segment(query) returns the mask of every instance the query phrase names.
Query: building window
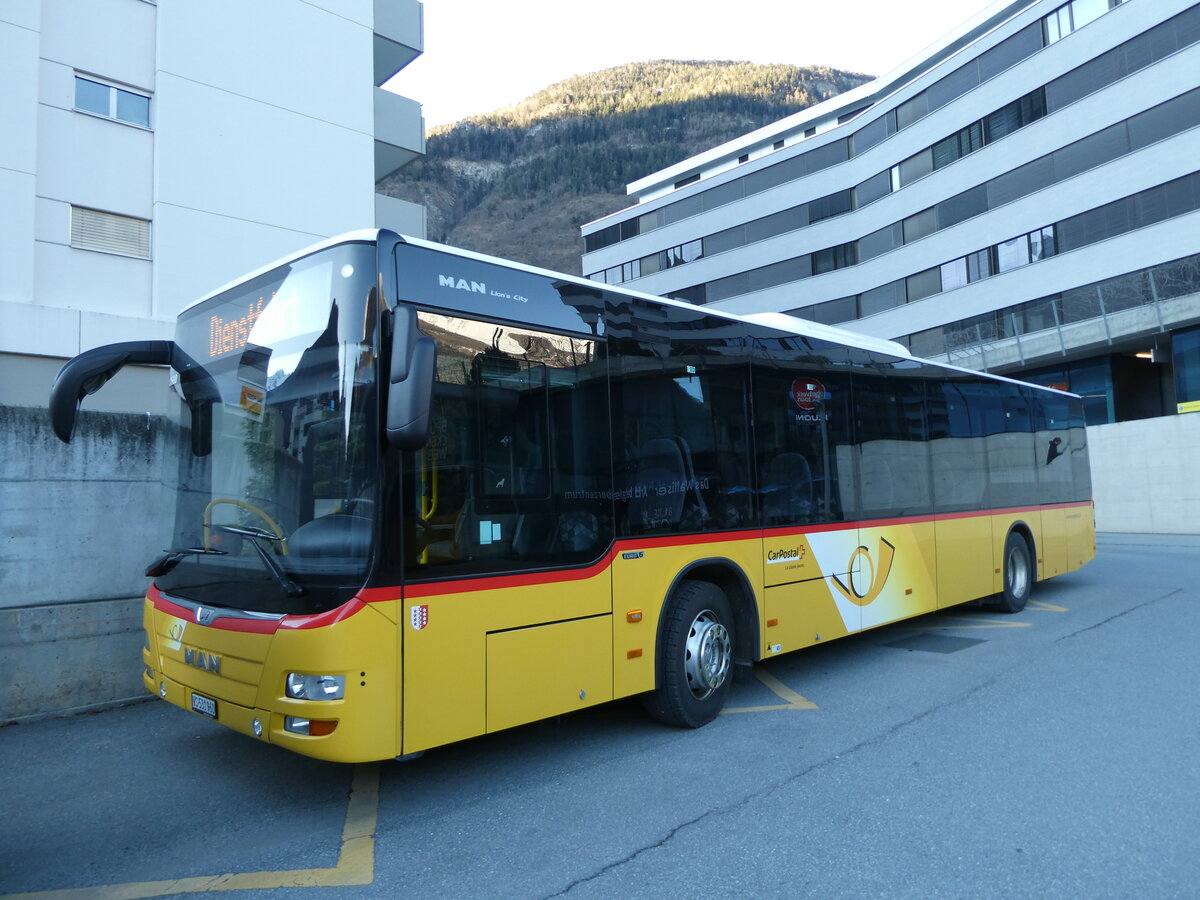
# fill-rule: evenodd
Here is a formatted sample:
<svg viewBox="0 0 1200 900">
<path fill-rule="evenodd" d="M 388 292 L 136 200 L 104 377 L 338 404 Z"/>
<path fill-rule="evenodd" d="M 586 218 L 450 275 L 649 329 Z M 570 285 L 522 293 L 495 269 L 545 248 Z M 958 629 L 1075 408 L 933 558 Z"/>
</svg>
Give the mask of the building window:
<svg viewBox="0 0 1200 900">
<path fill-rule="evenodd" d="M 150 96 L 93 79 L 75 75 L 75 109 L 81 111 L 145 128 L 150 128 Z"/>
<path fill-rule="evenodd" d="M 1047 45 L 1055 42 L 1099 17 L 1120 4 L 1123 0 L 1074 0 L 1063 5 L 1043 19 L 1044 31 L 1044 40 Z"/>
<path fill-rule="evenodd" d="M 1029 264 L 1030 259 L 1028 235 L 1022 235 L 1007 241 L 1002 242 L 996 246 L 997 272 L 1002 273 Z"/>
<path fill-rule="evenodd" d="M 71 247 L 136 257 L 150 259 L 150 222 L 146 220 L 82 207 L 71 206 Z"/>
<path fill-rule="evenodd" d="M 941 282 L 943 291 L 949 291 L 964 286 L 968 283 L 967 266 L 967 258 L 963 257 L 952 261 L 941 266 Z"/>
<path fill-rule="evenodd" d="M 966 256 L 968 282 L 974 282 L 991 276 L 992 272 L 990 249 L 984 249 Z"/>
</svg>

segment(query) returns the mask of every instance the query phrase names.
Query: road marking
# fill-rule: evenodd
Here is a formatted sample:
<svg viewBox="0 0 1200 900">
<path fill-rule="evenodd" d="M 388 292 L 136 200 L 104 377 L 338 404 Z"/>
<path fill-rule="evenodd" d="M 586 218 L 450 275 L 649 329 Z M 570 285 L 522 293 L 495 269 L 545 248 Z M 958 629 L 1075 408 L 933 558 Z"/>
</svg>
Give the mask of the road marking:
<svg viewBox="0 0 1200 900">
<path fill-rule="evenodd" d="M 236 890 L 363 885 L 372 883 L 374 876 L 374 838 L 378 817 L 380 772 L 379 763 L 355 766 L 338 860 L 334 868 L 322 868 L 225 874 L 136 883 L 110 885 L 8 895 L 9 900 L 20 898 L 38 898 L 42 900 L 137 900 L 164 895 Z"/>
<path fill-rule="evenodd" d="M 938 615 L 938 619 L 958 622 L 973 623 L 962 625 L 937 625 L 931 624 L 906 628 L 903 630 L 917 631 L 956 630 L 1002 628 L 1021 628 L 1030 627 L 1031 623 L 963 616 L 948 616 Z"/>
<path fill-rule="evenodd" d="M 1068 608 L 1042 601 L 1031 599 L 1027 601 L 1027 606 L 1032 609 L 1055 612 L 1069 612 Z"/>
<path fill-rule="evenodd" d="M 783 704 L 751 707 L 729 708 L 723 710 L 722 714 L 750 713 L 777 710 L 816 710 L 818 706 L 793 690 L 760 667 L 756 667 L 753 672 L 757 679 L 786 703 Z"/>
</svg>

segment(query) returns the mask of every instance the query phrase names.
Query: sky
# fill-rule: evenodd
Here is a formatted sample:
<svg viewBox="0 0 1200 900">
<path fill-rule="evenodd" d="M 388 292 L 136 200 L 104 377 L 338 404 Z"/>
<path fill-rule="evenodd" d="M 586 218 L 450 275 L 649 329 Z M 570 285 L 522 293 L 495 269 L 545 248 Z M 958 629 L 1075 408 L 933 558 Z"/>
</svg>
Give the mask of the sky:
<svg viewBox="0 0 1200 900">
<path fill-rule="evenodd" d="M 512 104 L 566 78 L 626 63 L 662 59 L 748 60 L 753 62 L 819 65 L 881 76 L 991 5 L 1003 6 L 1003 0 L 918 0 L 906 3 L 889 0 L 735 0 L 725 3 L 667 0 L 424 0 L 424 54 L 395 76 L 386 87 L 422 103 L 427 129 Z"/>
</svg>

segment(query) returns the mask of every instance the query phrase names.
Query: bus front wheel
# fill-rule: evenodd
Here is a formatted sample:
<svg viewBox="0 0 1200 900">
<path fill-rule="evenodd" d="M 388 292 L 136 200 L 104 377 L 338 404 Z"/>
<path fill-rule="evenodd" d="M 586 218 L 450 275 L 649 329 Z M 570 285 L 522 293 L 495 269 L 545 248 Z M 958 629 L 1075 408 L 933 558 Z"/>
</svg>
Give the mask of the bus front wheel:
<svg viewBox="0 0 1200 900">
<path fill-rule="evenodd" d="M 656 689 L 645 697 L 645 706 L 650 715 L 662 722 L 681 727 L 697 728 L 713 720 L 725 705 L 731 687 L 735 641 L 732 609 L 723 591 L 711 583 L 700 581 L 685 581 L 675 591 L 667 605 L 659 652 L 659 665 Z"/>
<path fill-rule="evenodd" d="M 1006 613 L 1017 613 L 1024 609 L 1029 598 L 1034 578 L 1034 568 L 1029 544 L 1021 533 L 1014 531 L 1009 533 L 1005 545 L 1003 559 L 1003 592 L 996 597 L 993 608 Z"/>
</svg>

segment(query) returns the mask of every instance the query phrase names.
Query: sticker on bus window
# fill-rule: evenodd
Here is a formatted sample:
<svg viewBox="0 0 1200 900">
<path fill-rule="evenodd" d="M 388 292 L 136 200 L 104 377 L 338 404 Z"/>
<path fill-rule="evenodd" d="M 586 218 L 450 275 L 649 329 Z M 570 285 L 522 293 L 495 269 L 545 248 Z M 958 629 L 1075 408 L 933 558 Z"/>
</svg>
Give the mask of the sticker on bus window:
<svg viewBox="0 0 1200 900">
<path fill-rule="evenodd" d="M 815 380 L 799 378 L 793 381 L 790 392 L 791 397 L 796 407 L 803 411 L 810 411 L 819 406 L 827 397 L 826 390 L 821 382 Z"/>
</svg>

